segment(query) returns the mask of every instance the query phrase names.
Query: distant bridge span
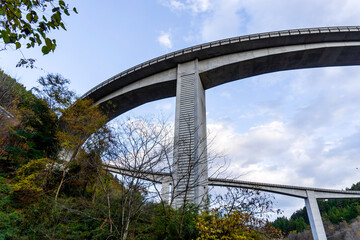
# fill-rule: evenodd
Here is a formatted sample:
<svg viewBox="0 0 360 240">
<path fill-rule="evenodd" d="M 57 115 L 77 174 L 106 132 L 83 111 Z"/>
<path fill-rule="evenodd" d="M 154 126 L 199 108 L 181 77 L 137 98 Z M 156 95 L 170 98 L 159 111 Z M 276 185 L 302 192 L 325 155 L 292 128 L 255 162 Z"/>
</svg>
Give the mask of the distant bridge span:
<svg viewBox="0 0 360 240">
<path fill-rule="evenodd" d="M 326 239 L 326 237 L 317 203 L 317 199 L 347 199 L 351 198 L 360 199 L 360 191 L 350 191 L 329 189 L 305 187 L 297 186 L 274 184 L 238 180 L 215 178 L 208 178 L 208 185 L 211 186 L 238 188 L 257 190 L 300 198 L 304 199 L 314 239 Z M 106 164 L 108 165 L 104 165 L 104 169 L 112 173 L 130 176 L 153 182 L 162 184 L 161 193 L 161 199 L 166 202 L 169 197 L 169 185 L 174 184 L 174 180 L 169 173 L 160 172 L 140 171 L 139 170 L 122 168 L 118 166 Z"/>
<path fill-rule="evenodd" d="M 257 182 L 238 180 L 232 179 L 212 178 L 208 178 L 208 185 L 211 186 L 223 187 L 238 188 L 257 190 L 273 193 L 294 197 L 305 199 L 308 197 L 306 192 L 311 191 L 316 193 L 316 199 L 337 199 L 360 198 L 360 191 L 341 190 L 318 188 L 289 185 L 274 184 Z M 143 171 L 135 169 L 128 169 L 120 167 L 115 165 L 105 164 L 103 169 L 116 174 L 118 174 L 133 177 L 148 181 L 154 182 L 159 184 L 163 184 L 165 182 L 171 182 L 172 181 L 170 173 L 163 172 L 159 172 Z"/>
<path fill-rule="evenodd" d="M 205 90 L 232 81 L 262 74 L 287 70 L 319 67 L 360 65 L 360 27 L 355 25 L 350 27 L 328 27 L 290 30 L 248 35 L 211 42 L 184 49 L 156 58 L 133 67 L 103 82 L 86 93 L 83 98 L 89 97 L 104 110 L 110 120 L 127 111 L 148 102 L 169 97 L 176 96 L 175 143 L 174 160 L 174 172 L 172 176 L 176 183 L 175 196 L 175 207 L 179 207 L 185 200 L 202 205 L 208 192 L 208 185 L 215 184 L 223 186 L 246 186 L 245 182 L 219 182 L 208 178 L 206 132 Z M 314 239 L 327 239 L 325 234 L 316 200 L 321 192 L 307 189 L 297 189 L 298 197 L 305 198 Z M 196 187 L 184 194 L 185 186 L 189 182 Z M 262 185 L 262 190 L 267 190 L 269 186 Z"/>
</svg>

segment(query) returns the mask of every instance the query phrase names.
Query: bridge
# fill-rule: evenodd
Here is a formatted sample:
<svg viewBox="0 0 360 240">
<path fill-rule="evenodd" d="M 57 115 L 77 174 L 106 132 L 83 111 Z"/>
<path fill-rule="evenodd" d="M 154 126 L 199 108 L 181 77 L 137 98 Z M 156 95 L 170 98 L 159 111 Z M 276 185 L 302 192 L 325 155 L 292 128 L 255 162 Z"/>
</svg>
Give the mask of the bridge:
<svg viewBox="0 0 360 240">
<path fill-rule="evenodd" d="M 299 29 L 256 34 L 225 39 L 199 45 L 173 52 L 145 62 L 118 74 L 93 88 L 83 96 L 93 99 L 95 103 L 100 105 L 110 120 L 131 109 L 151 101 L 176 96 L 174 172 L 172 176 L 177 187 L 173 190 L 176 196 L 175 207 L 180 206 L 185 200 L 200 205 L 204 204 L 204 199 L 208 191 L 208 185 L 215 182 L 208 178 L 206 132 L 205 90 L 225 83 L 257 75 L 279 71 L 319 67 L 360 65 L 360 27 L 356 26 L 349 27 L 334 27 Z M 305 199 L 309 213 L 314 239 L 326 239 L 316 201 L 321 191 L 298 189 L 301 193 L 301 197 Z M 190 182 L 193 187 L 184 195 L 184 186 Z M 240 187 L 240 183 L 228 183 Z"/>
<path fill-rule="evenodd" d="M 253 190 L 257 190 L 300 198 L 304 199 L 309 220 L 314 238 L 315 239 L 326 239 L 326 236 L 321 217 L 317 202 L 318 199 L 339 199 L 360 198 L 360 191 L 349 191 L 329 189 L 305 187 L 254 182 L 228 179 L 214 178 L 208 178 L 208 186 L 212 186 L 249 189 Z M 132 170 L 113 165 L 108 164 L 104 165 L 104 169 L 112 173 L 124 175 L 150 181 L 155 183 L 162 184 L 161 193 L 161 197 L 162 201 L 168 202 L 169 194 L 174 194 L 174 192 L 169 190 L 169 185 L 173 185 L 176 184 L 170 173 L 145 171 L 141 171 L 134 169 Z"/>
</svg>

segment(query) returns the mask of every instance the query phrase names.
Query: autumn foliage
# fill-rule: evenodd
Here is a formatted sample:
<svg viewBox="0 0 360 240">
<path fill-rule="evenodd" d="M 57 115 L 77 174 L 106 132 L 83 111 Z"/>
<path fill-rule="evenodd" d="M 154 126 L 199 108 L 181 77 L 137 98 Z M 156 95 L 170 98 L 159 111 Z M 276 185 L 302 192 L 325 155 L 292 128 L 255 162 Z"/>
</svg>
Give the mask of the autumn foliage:
<svg viewBox="0 0 360 240">
<path fill-rule="evenodd" d="M 199 236 L 196 240 L 208 240 L 212 239 L 231 240 L 243 240 L 247 239 L 250 240 L 274 238 L 279 239 L 282 237 L 281 232 L 272 227 L 263 219 L 257 217 L 249 213 L 235 209 L 228 211 L 225 206 L 224 208 L 217 208 L 205 211 L 202 212 L 197 221 L 196 225 L 199 232 Z"/>
</svg>

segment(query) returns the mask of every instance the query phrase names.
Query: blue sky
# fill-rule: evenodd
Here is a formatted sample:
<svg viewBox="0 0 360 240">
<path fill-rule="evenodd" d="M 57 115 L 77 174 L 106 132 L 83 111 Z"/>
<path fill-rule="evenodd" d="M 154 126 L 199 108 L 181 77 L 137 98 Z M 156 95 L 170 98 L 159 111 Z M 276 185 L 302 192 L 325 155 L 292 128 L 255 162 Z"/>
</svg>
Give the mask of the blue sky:
<svg viewBox="0 0 360 240">
<path fill-rule="evenodd" d="M 360 143 L 360 94 L 360 67 L 350 67 L 326 68 L 289 71 L 268 74 L 230 83 L 206 91 L 208 129 L 215 138 L 214 149 L 227 155 L 231 162 L 228 171 L 247 180 L 341 189 L 359 181 L 360 171 L 355 168 L 359 167 Z M 78 8 L 79 15 L 73 15 L 65 20 L 68 31 L 61 31 L 50 34 L 57 39 L 58 46 L 55 52 L 42 57 L 40 49 L 22 50 L 26 57 L 37 58 L 37 66 L 44 70 L 14 68 L 22 53 L 8 47 L 7 51 L 0 52 L 0 66 L 7 73 L 16 78 L 28 88 L 35 86 L 38 78 L 49 73 L 59 73 L 72 81 L 71 86 L 80 95 L 101 82 L 130 67 L 160 55 L 197 44 L 229 37 L 262 32 L 297 28 L 350 25 L 360 25 L 360 2 L 355 0 L 272 0 L 177 0 L 89 1 L 68 1 Z M 156 113 L 174 116 L 174 102 L 174 98 L 150 103 L 131 111 L 133 116 Z M 289 212 L 305 204 L 301 201 L 279 196 L 277 206 Z"/>
</svg>

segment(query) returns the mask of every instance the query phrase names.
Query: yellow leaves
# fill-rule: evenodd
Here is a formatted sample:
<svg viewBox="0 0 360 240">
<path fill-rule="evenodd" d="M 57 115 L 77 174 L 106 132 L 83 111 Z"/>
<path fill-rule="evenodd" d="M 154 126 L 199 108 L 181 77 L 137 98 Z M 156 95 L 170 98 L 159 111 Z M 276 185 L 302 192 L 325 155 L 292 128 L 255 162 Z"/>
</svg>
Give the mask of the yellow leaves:
<svg viewBox="0 0 360 240">
<path fill-rule="evenodd" d="M 36 192 L 41 192 L 43 189 L 35 184 L 36 180 L 36 174 L 31 174 L 21 179 L 20 181 L 13 185 L 13 191 L 20 191 L 24 190 Z"/>
<path fill-rule="evenodd" d="M 57 137 L 60 141 L 63 148 L 75 148 L 82 145 L 87 138 L 105 124 L 106 120 L 105 116 L 100 111 L 97 106 L 92 106 L 93 104 L 92 100 L 86 99 L 78 99 L 73 105 L 68 108 L 62 110 L 61 123 L 62 124 L 61 129 L 62 130 L 57 133 Z"/>
<path fill-rule="evenodd" d="M 251 227 L 251 224 L 259 221 L 250 215 L 250 214 L 236 210 L 231 211 L 227 213 L 223 213 L 218 209 L 213 209 L 211 210 L 202 212 L 200 216 L 197 220 L 196 226 L 199 232 L 199 236 L 196 240 L 203 240 L 218 239 L 227 240 L 256 239 L 260 239 L 260 235 L 255 232 Z"/>
<path fill-rule="evenodd" d="M 33 160 L 28 163 L 24 165 L 16 172 L 15 183 L 13 186 L 13 191 L 23 191 L 37 193 L 43 191 L 42 184 L 43 186 L 44 179 L 43 174 L 46 169 L 47 164 L 48 164 L 52 161 L 46 158 L 41 159 Z"/>
</svg>

